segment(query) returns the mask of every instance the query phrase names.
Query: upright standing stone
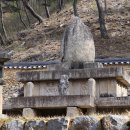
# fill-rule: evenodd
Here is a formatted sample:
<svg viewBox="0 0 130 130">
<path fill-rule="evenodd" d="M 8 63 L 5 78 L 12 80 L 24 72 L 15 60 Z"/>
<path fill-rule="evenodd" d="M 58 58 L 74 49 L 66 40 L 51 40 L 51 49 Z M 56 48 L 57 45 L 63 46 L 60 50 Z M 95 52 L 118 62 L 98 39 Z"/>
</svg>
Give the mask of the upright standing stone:
<svg viewBox="0 0 130 130">
<path fill-rule="evenodd" d="M 3 87 L 4 86 L 0 85 L 0 114 L 2 114 L 2 110 L 3 100 L 2 91 Z"/>
<path fill-rule="evenodd" d="M 69 117 L 75 117 L 81 115 L 82 115 L 82 113 L 80 109 L 81 108 L 73 107 L 67 107 L 67 112 L 66 116 Z"/>
<path fill-rule="evenodd" d="M 23 111 L 23 113 L 22 113 L 24 117 L 35 117 L 36 115 L 36 111 L 34 109 L 28 108 L 24 108 Z"/>
<path fill-rule="evenodd" d="M 3 83 L 3 68 L 4 62 L 8 61 L 10 57 L 5 53 L 1 53 L 0 51 L 0 114 L 2 114 L 2 110 L 3 102 L 2 90 L 3 86 L 2 87 Z"/>
<path fill-rule="evenodd" d="M 25 84 L 24 89 L 24 97 L 29 97 L 33 96 L 33 92 L 34 84 L 31 82 L 29 82 Z"/>
<path fill-rule="evenodd" d="M 89 78 L 91 79 L 88 79 L 87 85 L 89 90 L 90 91 L 88 91 L 91 96 L 94 97 L 96 96 L 96 82 L 93 78 Z"/>
<path fill-rule="evenodd" d="M 64 33 L 63 39 L 61 47 L 62 57 L 62 62 L 65 63 L 70 63 L 68 64 L 77 63 L 87 63 L 94 62 L 95 58 L 95 50 L 94 41 L 91 33 L 88 27 L 83 23 L 79 17 L 74 17 L 71 23 L 66 29 Z"/>
</svg>

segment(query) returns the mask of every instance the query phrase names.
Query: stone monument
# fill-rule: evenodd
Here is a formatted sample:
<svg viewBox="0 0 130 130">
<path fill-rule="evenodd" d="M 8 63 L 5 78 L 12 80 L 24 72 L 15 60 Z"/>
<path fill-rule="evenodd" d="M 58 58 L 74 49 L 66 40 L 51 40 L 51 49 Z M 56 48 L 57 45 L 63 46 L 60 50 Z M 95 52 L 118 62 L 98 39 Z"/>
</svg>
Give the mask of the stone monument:
<svg viewBox="0 0 130 130">
<path fill-rule="evenodd" d="M 79 17 L 74 17 L 72 20 L 71 24 L 67 27 L 64 33 L 64 34 L 61 47 L 61 58 L 62 62 L 67 64 L 71 65 L 72 68 L 73 64 L 80 63 L 78 64 L 89 63 L 93 63 L 95 60 L 95 49 L 93 37 L 88 27 L 83 23 Z"/>
<path fill-rule="evenodd" d="M 12 98 L 11 103 L 10 109 L 23 109 L 23 115 L 27 116 L 28 115 L 36 116 L 36 109 L 43 109 L 42 113 L 46 109 L 58 109 L 65 108 L 66 110 L 67 116 L 74 116 L 80 114 L 82 109 L 87 109 L 88 114 L 96 111 L 96 107 L 101 103 L 97 104 L 96 105 L 95 101 L 99 100 L 102 95 L 113 96 L 111 97 L 126 96 L 127 94 L 127 87 L 130 86 L 130 76 L 121 67 L 115 68 L 103 68 L 102 64 L 96 63 L 95 60 L 95 50 L 93 38 L 91 33 L 89 29 L 78 17 L 74 17 L 71 24 L 69 25 L 65 31 L 62 43 L 61 51 L 62 53 L 61 59 L 62 62 L 58 64 L 48 65 L 47 66 L 46 70 L 40 71 L 18 72 L 17 75 L 17 80 L 25 84 L 24 89 L 24 97 Z"/>
</svg>

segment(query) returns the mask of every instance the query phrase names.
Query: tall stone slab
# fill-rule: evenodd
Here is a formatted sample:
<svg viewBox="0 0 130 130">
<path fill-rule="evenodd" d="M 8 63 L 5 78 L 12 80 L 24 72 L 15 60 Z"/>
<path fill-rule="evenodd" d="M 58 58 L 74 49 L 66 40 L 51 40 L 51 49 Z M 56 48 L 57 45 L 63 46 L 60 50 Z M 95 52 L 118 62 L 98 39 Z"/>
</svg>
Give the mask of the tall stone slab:
<svg viewBox="0 0 130 130">
<path fill-rule="evenodd" d="M 2 114 L 2 110 L 3 102 L 2 90 L 3 86 L 2 86 L 4 82 L 3 81 L 3 66 L 4 62 L 8 61 L 10 57 L 5 53 L 4 52 L 0 52 L 0 116 Z"/>
<path fill-rule="evenodd" d="M 2 110 L 3 100 L 2 91 L 3 87 L 4 86 L 0 85 L 0 114 L 2 114 Z"/>
<path fill-rule="evenodd" d="M 74 17 L 72 20 L 71 24 L 67 27 L 64 33 L 64 34 L 61 47 L 61 51 L 62 55 L 61 59 L 63 63 L 67 63 L 71 64 L 76 63 L 89 63 L 94 62 L 95 58 L 95 49 L 93 37 L 88 27 L 83 23 L 79 17 Z"/>
</svg>

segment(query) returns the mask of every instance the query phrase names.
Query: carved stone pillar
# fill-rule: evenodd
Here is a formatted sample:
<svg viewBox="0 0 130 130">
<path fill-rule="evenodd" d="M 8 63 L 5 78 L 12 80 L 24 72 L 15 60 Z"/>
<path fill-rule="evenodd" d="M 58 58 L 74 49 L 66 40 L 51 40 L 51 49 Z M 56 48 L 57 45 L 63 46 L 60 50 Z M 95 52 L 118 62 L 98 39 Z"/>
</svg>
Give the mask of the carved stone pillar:
<svg viewBox="0 0 130 130">
<path fill-rule="evenodd" d="M 61 75 L 60 82 L 58 88 L 60 96 L 61 95 L 67 95 L 67 90 L 69 87 L 69 76 L 67 75 Z"/>
</svg>

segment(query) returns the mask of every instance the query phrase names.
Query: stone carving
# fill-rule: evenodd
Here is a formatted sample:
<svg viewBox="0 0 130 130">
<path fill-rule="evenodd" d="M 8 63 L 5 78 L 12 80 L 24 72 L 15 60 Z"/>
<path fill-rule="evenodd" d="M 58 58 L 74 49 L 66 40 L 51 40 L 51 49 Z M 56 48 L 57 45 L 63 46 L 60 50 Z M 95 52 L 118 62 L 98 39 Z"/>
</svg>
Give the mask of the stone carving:
<svg viewBox="0 0 130 130">
<path fill-rule="evenodd" d="M 64 33 L 64 34 L 61 47 L 62 59 L 61 59 L 63 63 L 70 63 L 68 64 L 77 63 L 87 63 L 94 62 L 95 58 L 95 50 L 94 41 L 91 33 L 88 27 L 83 23 L 79 17 L 74 17 L 71 24 L 67 27 Z"/>
<path fill-rule="evenodd" d="M 60 82 L 58 88 L 60 96 L 61 95 L 66 95 L 67 94 L 67 90 L 69 87 L 69 76 L 67 75 L 61 75 Z"/>
</svg>

